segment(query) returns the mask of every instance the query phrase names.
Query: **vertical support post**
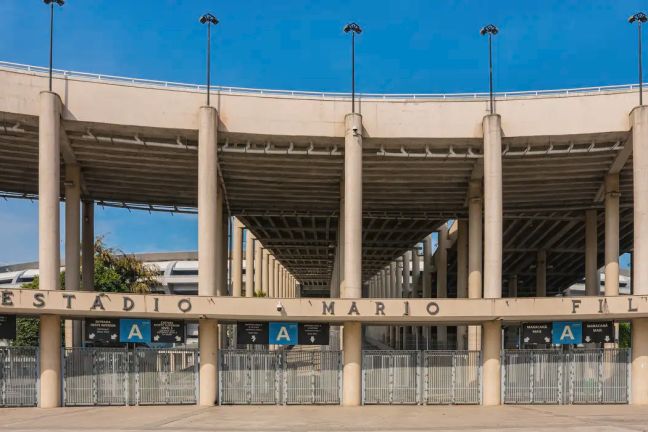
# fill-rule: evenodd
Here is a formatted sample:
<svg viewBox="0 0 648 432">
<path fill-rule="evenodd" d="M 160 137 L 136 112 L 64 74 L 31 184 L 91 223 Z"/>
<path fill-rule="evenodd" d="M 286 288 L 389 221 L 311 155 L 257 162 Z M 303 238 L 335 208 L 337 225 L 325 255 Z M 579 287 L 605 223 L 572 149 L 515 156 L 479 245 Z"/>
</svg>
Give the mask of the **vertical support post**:
<svg viewBox="0 0 648 432">
<path fill-rule="evenodd" d="M 245 293 L 246 297 L 254 297 L 254 247 L 255 239 L 253 235 L 248 228 L 246 230 L 246 242 L 245 253 L 246 265 L 245 288 Z"/>
<path fill-rule="evenodd" d="M 448 279 L 448 261 L 447 257 L 448 237 L 448 227 L 447 223 L 442 226 L 438 232 L 438 248 L 435 255 L 436 259 L 437 280 L 436 293 L 437 298 L 448 298 Z M 448 349 L 447 344 L 447 326 L 437 325 L 437 341 L 441 349 Z"/>
<path fill-rule="evenodd" d="M 422 284 L 422 294 L 423 298 L 431 298 L 432 296 L 431 275 L 432 277 L 432 234 L 430 234 L 423 239 L 423 253 L 424 261 L 423 265 Z M 438 281 L 437 283 L 437 289 L 438 287 Z"/>
<path fill-rule="evenodd" d="M 39 199 L 38 203 L 39 215 L 39 290 L 49 291 L 60 289 L 60 234 L 59 230 L 60 216 L 59 210 L 60 194 L 60 128 L 61 100 L 57 94 L 50 92 L 40 92 L 39 138 Z M 41 315 L 40 324 L 40 408 L 60 407 L 61 403 L 61 342 L 60 319 L 59 315 Z"/>
<path fill-rule="evenodd" d="M 274 256 L 270 255 L 268 261 L 268 296 L 272 298 L 275 298 L 276 296 L 274 280 L 275 280 L 274 274 L 275 264 L 275 260 Z"/>
<path fill-rule="evenodd" d="M 588 296 L 595 296 L 599 295 L 600 285 L 598 274 L 598 266 L 597 259 L 598 253 L 597 249 L 598 238 L 597 227 L 598 223 L 597 218 L 597 209 L 588 209 L 585 213 L 585 229 L 586 233 L 585 244 L 585 294 Z"/>
<path fill-rule="evenodd" d="M 501 405 L 501 366 L 500 362 L 501 350 L 501 321 L 489 321 L 483 323 L 483 344 L 482 353 L 483 363 L 482 367 L 483 371 L 483 406 Z"/>
<path fill-rule="evenodd" d="M 263 251 L 262 246 L 259 240 L 255 238 L 254 247 L 254 253 L 255 251 L 254 260 L 254 291 L 258 293 L 263 293 L 262 287 L 263 262 Z"/>
<path fill-rule="evenodd" d="M 547 278 L 546 276 L 547 264 L 547 255 L 546 250 L 542 249 L 537 251 L 536 270 L 536 297 L 546 297 L 546 292 L 547 286 L 546 282 Z"/>
<path fill-rule="evenodd" d="M 619 227 L 620 223 L 619 214 L 619 174 L 607 174 L 605 180 L 605 296 L 615 296 L 619 295 Z"/>
<path fill-rule="evenodd" d="M 518 296 L 518 276 L 519 275 L 515 274 L 509 277 L 508 286 L 508 293 L 510 298 L 514 298 Z"/>
<path fill-rule="evenodd" d="M 634 295 L 648 295 L 648 152 L 648 106 L 640 106 L 634 108 L 630 115 L 630 123 L 632 128 L 633 162 L 633 191 L 634 199 L 633 250 L 632 283 Z M 631 403 L 638 405 L 648 405 L 648 318 L 632 320 L 632 348 Z"/>
<path fill-rule="evenodd" d="M 468 230 L 469 240 L 468 275 L 468 297 L 472 299 L 482 298 L 482 279 L 483 259 L 482 252 L 483 248 L 482 211 L 482 186 L 480 181 L 472 180 L 469 184 L 469 226 Z M 479 350 L 481 346 L 481 326 L 468 326 L 468 350 Z"/>
<path fill-rule="evenodd" d="M 232 267 L 231 271 L 232 277 L 232 297 L 241 297 L 242 293 L 242 250 L 243 226 L 237 218 L 234 218 L 234 221 L 232 233 Z"/>
<path fill-rule="evenodd" d="M 418 244 L 411 250 L 412 261 L 411 278 L 411 286 L 412 298 L 419 298 L 419 293 L 418 288 L 420 277 L 420 258 L 418 252 Z M 422 331 L 422 327 L 416 326 L 412 326 L 411 329 L 412 333 L 416 336 L 417 344 L 417 349 L 419 349 L 418 344 L 419 337 L 419 333 Z"/>
<path fill-rule="evenodd" d="M 262 290 L 268 298 L 269 296 L 269 268 L 268 270 L 269 264 L 269 252 L 267 249 L 263 249 L 262 254 L 263 263 L 262 264 Z"/>
<path fill-rule="evenodd" d="M 485 203 L 484 220 L 484 298 L 501 298 L 502 270 L 502 236 L 503 216 L 502 183 L 501 118 L 496 113 L 485 116 L 483 123 L 484 147 L 484 199 Z"/>
<path fill-rule="evenodd" d="M 468 235 L 467 231 L 468 225 L 466 220 L 461 220 L 457 219 L 456 222 L 458 224 L 457 229 L 457 298 L 468 298 Z M 467 348 L 467 326 L 457 326 L 457 349 L 462 350 Z"/>
<path fill-rule="evenodd" d="M 65 169 L 65 260 L 66 267 L 65 276 L 65 290 L 80 291 L 81 270 L 80 243 L 81 245 L 80 232 L 81 193 L 80 180 L 80 167 L 76 164 L 66 164 Z M 74 328 L 81 321 L 68 319 L 65 323 L 65 347 L 79 347 L 81 342 L 80 332 L 75 332 Z"/>
<path fill-rule="evenodd" d="M 354 299 L 362 297 L 362 158 L 362 138 L 363 128 L 361 115 L 356 113 L 345 115 L 344 177 L 344 281 L 342 297 Z M 343 348 L 344 352 L 344 364 L 343 371 L 344 377 L 343 402 L 344 406 L 359 406 L 361 402 L 361 363 L 362 327 L 360 322 L 344 322 Z"/>
<path fill-rule="evenodd" d="M 199 110 L 198 178 L 198 240 L 199 284 L 198 289 L 199 295 L 212 296 L 219 295 L 220 273 L 222 266 L 218 254 L 218 249 L 222 248 L 222 239 L 218 236 L 223 234 L 221 222 L 222 215 L 218 205 L 219 198 L 217 140 L 218 114 L 215 108 L 204 106 Z M 199 339 L 200 361 L 199 378 L 200 382 L 199 405 L 204 406 L 211 406 L 217 403 L 218 386 L 217 377 L 218 343 L 218 322 L 213 319 L 200 319 L 199 324 Z"/>
</svg>

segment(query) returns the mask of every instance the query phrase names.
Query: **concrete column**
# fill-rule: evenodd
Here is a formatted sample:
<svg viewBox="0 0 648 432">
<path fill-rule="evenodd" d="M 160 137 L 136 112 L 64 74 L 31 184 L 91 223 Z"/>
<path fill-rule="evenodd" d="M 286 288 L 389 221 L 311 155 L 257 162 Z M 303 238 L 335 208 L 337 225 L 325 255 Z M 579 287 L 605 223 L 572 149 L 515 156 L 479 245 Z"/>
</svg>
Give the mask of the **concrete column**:
<svg viewBox="0 0 648 432">
<path fill-rule="evenodd" d="M 594 296 L 599 295 L 600 286 L 600 282 L 598 274 L 598 270 L 597 257 L 598 253 L 597 248 L 597 240 L 598 236 L 597 231 L 597 209 L 590 209 L 585 212 L 585 266 L 585 294 L 589 296 Z"/>
<path fill-rule="evenodd" d="M 241 297 L 242 293 L 242 266 L 243 230 L 244 228 L 241 222 L 236 218 L 234 218 L 234 223 L 232 233 L 232 262 L 231 266 L 232 282 L 232 296 L 237 297 Z"/>
<path fill-rule="evenodd" d="M 648 106 L 640 106 L 633 109 L 630 115 L 630 122 L 632 129 L 632 137 L 633 153 L 632 157 L 634 208 L 632 269 L 633 273 L 632 279 L 633 295 L 648 295 L 648 165 Z M 648 405 L 648 318 L 632 320 L 632 365 L 631 384 L 632 392 L 631 403 L 639 405 Z"/>
<path fill-rule="evenodd" d="M 502 186 L 501 119 L 499 115 L 493 114 L 486 116 L 483 121 L 484 147 L 484 199 L 485 203 L 484 216 L 484 298 L 501 298 L 502 272 L 502 237 L 503 215 Z"/>
<path fill-rule="evenodd" d="M 255 293 L 261 293 L 262 291 L 263 256 L 263 251 L 262 246 L 259 240 L 255 240 L 254 250 L 255 254 L 254 259 L 254 289 Z"/>
<path fill-rule="evenodd" d="M 468 244 L 467 221 L 457 219 L 455 223 L 457 223 L 457 280 L 457 298 L 468 298 Z M 467 326 L 457 326 L 457 349 L 462 350 L 467 348 Z"/>
<path fill-rule="evenodd" d="M 483 365 L 483 405 L 488 406 L 501 405 L 501 367 L 500 363 L 501 343 L 501 321 L 489 321 L 483 323 L 483 346 L 482 351 Z"/>
<path fill-rule="evenodd" d="M 65 277 L 65 290 L 78 291 L 80 287 L 81 270 L 80 263 L 80 200 L 81 196 L 80 173 L 80 169 L 78 165 L 74 164 L 65 164 L 65 262 L 66 266 Z M 80 332 L 75 338 L 74 326 L 81 321 L 67 319 L 65 322 L 65 347 L 81 346 Z"/>
<path fill-rule="evenodd" d="M 391 262 L 388 267 L 389 271 L 389 283 L 388 298 L 394 298 L 396 289 L 396 271 L 395 262 Z M 396 334 L 394 326 L 389 326 L 389 342 L 390 346 L 395 347 L 396 339 Z"/>
<path fill-rule="evenodd" d="M 224 194 L 221 188 L 221 193 L 219 193 L 219 206 L 221 211 L 220 216 L 221 214 L 220 224 L 221 222 L 220 235 L 221 243 L 219 248 L 220 256 L 219 262 L 221 265 L 220 278 L 219 295 L 224 296 L 229 295 L 231 287 L 229 285 L 228 275 L 229 265 L 229 216 L 228 211 L 223 202 L 223 198 Z M 226 339 L 223 333 L 223 341 Z"/>
<path fill-rule="evenodd" d="M 276 298 L 280 297 L 280 284 L 279 280 L 280 276 L 280 266 L 279 261 L 275 260 L 273 273 L 274 271 L 274 295 Z"/>
<path fill-rule="evenodd" d="M 361 398 L 361 347 L 362 327 L 360 322 L 345 322 L 344 327 L 343 348 L 344 354 L 343 377 L 344 377 L 343 394 L 343 406 L 360 406 L 362 401 Z"/>
<path fill-rule="evenodd" d="M 94 214 L 94 201 L 83 201 L 82 228 L 82 290 L 87 291 L 94 291 Z"/>
<path fill-rule="evenodd" d="M 432 277 L 432 235 L 430 234 L 423 239 L 423 262 L 422 285 L 422 298 L 431 298 L 432 296 L 431 275 Z"/>
<path fill-rule="evenodd" d="M 403 275 L 401 264 L 402 266 L 402 260 L 396 260 L 395 273 L 396 282 L 395 291 L 395 297 L 400 300 L 403 296 L 402 277 L 402 273 Z M 396 326 L 396 335 L 395 340 L 396 348 L 399 349 L 402 347 L 402 326 Z"/>
<path fill-rule="evenodd" d="M 619 227 L 620 223 L 619 208 L 619 174 L 608 174 L 605 179 L 605 296 L 615 296 L 619 295 Z M 648 200 L 648 197 L 643 198 Z"/>
<path fill-rule="evenodd" d="M 204 406 L 214 406 L 217 402 L 218 351 L 219 339 L 218 325 L 216 320 L 212 319 L 199 319 L 199 331 L 198 335 L 199 339 L 200 354 L 199 373 L 199 405 Z"/>
<path fill-rule="evenodd" d="M 275 260 L 274 256 L 270 255 L 269 257 L 268 266 L 268 287 L 269 297 L 276 298 L 275 286 L 274 281 L 275 281 L 274 272 L 275 264 Z"/>
<path fill-rule="evenodd" d="M 403 267 L 402 269 L 403 287 L 404 296 L 409 297 L 411 293 L 410 280 L 410 272 L 411 254 L 412 254 L 411 250 L 406 252 L 403 256 Z"/>
<path fill-rule="evenodd" d="M 60 215 L 59 211 L 60 191 L 60 124 L 61 102 L 57 94 L 49 92 L 41 92 L 40 97 L 38 174 L 39 190 L 38 212 L 39 216 L 39 290 L 60 290 L 60 233 L 59 229 Z M 61 405 L 61 340 L 60 317 L 56 315 L 41 315 L 40 326 L 40 407 L 45 408 L 57 407 Z"/>
<path fill-rule="evenodd" d="M 269 252 L 267 249 L 263 249 L 262 254 L 263 263 L 262 266 L 262 290 L 269 298 L 269 268 L 268 270 L 269 264 Z"/>
<path fill-rule="evenodd" d="M 546 297 L 546 281 L 547 257 L 546 250 L 542 249 L 537 252 L 536 269 L 536 297 Z"/>
<path fill-rule="evenodd" d="M 222 226 L 221 221 L 222 215 L 218 203 L 220 194 L 218 180 L 218 159 L 217 138 L 218 118 L 216 109 L 209 107 L 200 107 L 199 119 L 198 170 L 198 260 L 199 264 L 198 289 L 199 295 L 212 296 L 220 294 L 219 286 L 222 282 L 220 276 L 222 265 L 218 255 L 218 250 L 222 248 Z M 213 319 L 199 320 L 199 337 L 200 363 L 199 378 L 200 384 L 199 405 L 204 406 L 216 405 L 217 395 L 217 353 L 219 340 L 218 335 L 218 322 Z"/>
<path fill-rule="evenodd" d="M 437 284 L 436 288 L 437 292 L 436 298 L 448 298 L 448 291 L 447 282 L 448 264 L 447 254 L 448 242 L 448 228 L 447 223 L 442 226 L 438 232 L 438 248 L 436 254 Z M 437 340 L 439 345 L 443 347 L 447 345 L 447 326 L 438 325 L 437 328 Z"/>
<path fill-rule="evenodd" d="M 469 225 L 468 229 L 469 243 L 468 270 L 468 298 L 482 298 L 482 273 L 483 263 L 482 248 L 483 244 L 482 227 L 482 189 L 480 181 L 472 180 L 469 185 Z M 481 345 L 481 326 L 468 326 L 468 350 L 479 350 Z"/>
<path fill-rule="evenodd" d="M 362 115 L 357 114 L 348 114 L 345 118 L 344 178 L 344 289 L 343 298 L 362 298 L 362 282 L 361 278 L 362 272 L 362 176 Z"/>
<path fill-rule="evenodd" d="M 246 268 L 245 285 L 246 293 L 246 297 L 254 297 L 254 248 L 255 238 L 248 228 L 246 231 L 246 245 L 245 250 Z"/>
<path fill-rule="evenodd" d="M 411 273 L 412 271 L 411 281 L 412 297 L 415 298 L 420 297 L 419 293 L 418 288 L 420 277 L 420 258 L 418 254 L 418 247 L 414 247 L 412 250 L 412 266 Z"/>
<path fill-rule="evenodd" d="M 516 275 L 511 275 L 508 282 L 508 289 L 509 297 L 513 298 L 517 297 L 518 293 L 518 276 Z"/>
<path fill-rule="evenodd" d="M 279 298 L 284 298 L 285 296 L 284 276 L 284 270 L 283 266 L 280 266 L 279 269 Z"/>
</svg>

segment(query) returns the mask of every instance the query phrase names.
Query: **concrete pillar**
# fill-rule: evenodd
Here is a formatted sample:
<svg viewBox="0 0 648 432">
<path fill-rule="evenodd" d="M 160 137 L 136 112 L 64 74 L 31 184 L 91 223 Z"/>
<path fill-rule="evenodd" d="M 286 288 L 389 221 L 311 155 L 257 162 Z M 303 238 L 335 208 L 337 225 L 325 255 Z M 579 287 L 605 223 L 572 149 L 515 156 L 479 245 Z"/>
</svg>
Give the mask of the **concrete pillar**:
<svg viewBox="0 0 648 432">
<path fill-rule="evenodd" d="M 279 273 L 279 298 L 284 298 L 285 296 L 284 274 L 284 269 L 282 265 L 279 268 L 280 275 Z"/>
<path fill-rule="evenodd" d="M 275 286 L 274 282 L 275 278 L 274 276 L 275 260 L 274 256 L 270 255 L 269 257 L 268 266 L 268 289 L 269 297 L 274 298 L 276 298 Z"/>
<path fill-rule="evenodd" d="M 234 217 L 234 223 L 232 233 L 232 262 L 231 266 L 232 282 L 232 296 L 237 297 L 241 297 L 242 293 L 242 265 L 243 231 L 244 227 L 238 219 Z"/>
<path fill-rule="evenodd" d="M 418 288 L 420 277 L 420 258 L 418 254 L 418 246 L 412 248 L 412 266 L 411 273 L 412 271 L 411 280 L 412 297 L 415 298 L 420 297 L 419 293 Z"/>
<path fill-rule="evenodd" d="M 407 250 L 403 256 L 402 279 L 403 277 L 403 291 L 405 296 L 408 297 L 411 295 L 410 278 L 410 274 L 411 256 L 412 252 Z"/>
<path fill-rule="evenodd" d="M 547 255 L 546 250 L 542 249 L 537 252 L 536 269 L 536 297 L 546 297 L 546 292 L 547 286 L 546 282 L 547 278 L 546 274 L 547 266 Z"/>
<path fill-rule="evenodd" d="M 396 280 L 395 293 L 395 298 L 399 299 L 403 298 L 402 277 L 402 261 L 398 259 L 395 263 L 395 276 Z M 402 328 L 400 325 L 395 327 L 396 334 L 395 339 L 396 349 L 402 349 Z"/>
<path fill-rule="evenodd" d="M 254 287 L 255 293 L 262 293 L 262 285 L 263 263 L 263 249 L 261 244 L 259 240 L 255 240 L 254 250 L 255 254 L 254 259 Z"/>
<path fill-rule="evenodd" d="M 344 176 L 344 234 L 343 286 L 342 298 L 362 298 L 362 292 L 362 136 L 363 131 L 361 114 L 346 114 L 345 121 Z M 361 324 L 357 322 L 345 322 L 343 342 L 344 352 L 343 383 L 344 381 L 343 402 L 344 406 L 359 406 L 361 402 L 361 353 L 362 337 Z"/>
<path fill-rule="evenodd" d="M 263 263 L 262 264 L 262 290 L 269 298 L 269 268 L 268 270 L 269 264 L 269 252 L 267 249 L 263 249 L 262 254 Z"/>
<path fill-rule="evenodd" d="M 78 291 L 80 288 L 81 269 L 80 264 L 80 209 L 81 188 L 80 181 L 80 169 L 78 165 L 74 164 L 65 164 L 65 263 L 66 267 L 65 276 L 65 290 Z M 80 332 L 75 338 L 74 327 L 79 321 L 69 319 L 65 321 L 65 347 L 81 346 Z"/>
<path fill-rule="evenodd" d="M 396 271 L 395 262 L 391 262 L 389 265 L 389 283 L 388 298 L 394 298 L 396 289 Z M 388 338 L 390 346 L 395 347 L 396 341 L 395 326 L 389 326 L 389 338 Z"/>
<path fill-rule="evenodd" d="M 199 331 L 198 335 L 199 339 L 200 354 L 199 371 L 199 405 L 204 406 L 214 406 L 217 402 L 217 397 L 218 351 L 219 339 L 218 324 L 216 320 L 212 319 L 199 319 Z"/>
<path fill-rule="evenodd" d="M 501 298 L 502 272 L 502 237 L 503 215 L 502 186 L 501 117 L 496 114 L 486 115 L 483 121 L 484 147 L 484 200 L 485 204 L 484 215 L 484 298 Z"/>
<path fill-rule="evenodd" d="M 483 264 L 482 249 L 483 245 L 482 226 L 482 189 L 480 181 L 472 180 L 469 185 L 469 219 L 468 226 L 469 245 L 468 268 L 468 297 L 477 299 L 482 297 L 482 272 Z M 481 326 L 468 326 L 468 350 L 479 350 L 481 345 Z"/>
<path fill-rule="evenodd" d="M 512 275 L 509 277 L 508 284 L 508 289 L 509 297 L 514 298 L 518 296 L 518 276 L 516 275 Z"/>
<path fill-rule="evenodd" d="M 221 227 L 220 236 L 221 242 L 219 250 L 220 250 L 220 261 L 221 266 L 220 277 L 221 282 L 219 287 L 220 291 L 219 295 L 224 296 L 229 295 L 231 288 L 229 285 L 228 275 L 229 265 L 229 216 L 228 211 L 223 202 L 224 193 L 219 193 L 219 197 L 221 213 Z M 223 342 L 225 339 L 225 335 L 223 335 Z"/>
<path fill-rule="evenodd" d="M 608 174 L 605 179 L 605 296 L 615 296 L 619 295 L 619 227 L 620 223 L 619 208 L 619 174 Z M 647 196 L 642 199 L 648 199 Z"/>
<path fill-rule="evenodd" d="M 59 211 L 60 191 L 60 124 L 61 102 L 57 94 L 49 92 L 40 92 L 38 176 L 39 188 L 38 212 L 39 216 L 39 290 L 60 290 L 60 233 L 59 229 L 60 215 Z M 56 315 L 41 315 L 40 326 L 40 407 L 45 408 L 57 407 L 61 405 L 61 340 L 60 317 Z"/>
<path fill-rule="evenodd" d="M 431 298 L 432 296 L 431 275 L 432 277 L 432 235 L 430 234 L 423 239 L 423 262 L 422 285 L 422 298 Z"/>
<path fill-rule="evenodd" d="M 600 289 L 600 282 L 598 274 L 598 270 L 597 257 L 598 253 L 597 248 L 597 241 L 598 236 L 597 231 L 597 209 L 590 209 L 585 212 L 585 278 L 585 294 L 589 296 L 595 296 L 599 295 Z"/>
<path fill-rule="evenodd" d="M 218 204 L 218 198 L 220 194 L 218 182 L 218 160 L 217 137 L 218 120 L 216 108 L 201 106 L 199 116 L 198 175 L 198 260 L 199 264 L 198 289 L 199 295 L 212 296 L 219 294 L 221 263 L 218 254 L 218 249 L 222 248 L 222 240 L 218 235 L 222 233 L 221 214 Z M 213 319 L 199 320 L 199 337 L 200 363 L 199 378 L 200 384 L 199 405 L 204 406 L 216 405 L 217 395 L 217 361 L 218 339 L 218 322 Z"/>
<path fill-rule="evenodd" d="M 254 248 L 255 238 L 248 228 L 246 230 L 246 245 L 245 249 L 246 269 L 245 283 L 246 297 L 254 297 Z"/>
<path fill-rule="evenodd" d="M 447 257 L 448 237 L 448 228 L 447 223 L 442 226 L 438 232 L 438 248 L 435 255 L 436 261 L 437 279 L 436 292 L 437 290 L 436 298 L 448 298 L 447 277 L 447 271 L 448 261 Z M 437 344 L 447 350 L 447 326 L 437 325 Z"/>
<path fill-rule="evenodd" d="M 275 260 L 274 264 L 274 268 L 273 273 L 274 271 L 274 295 L 276 298 L 280 297 L 280 284 L 279 280 L 280 276 L 280 265 L 278 260 Z"/>
<path fill-rule="evenodd" d="M 648 165 L 648 106 L 640 106 L 633 109 L 630 115 L 630 122 L 632 129 L 632 137 L 633 153 L 632 157 L 633 177 L 633 190 L 634 202 L 632 286 L 634 295 L 648 295 Z M 632 392 L 631 403 L 639 405 L 648 405 L 648 318 L 632 320 L 632 363 L 631 386 Z"/>
<path fill-rule="evenodd" d="M 468 298 L 468 242 L 467 221 L 457 219 L 455 223 L 457 223 L 457 280 L 457 298 Z M 462 350 L 467 348 L 467 326 L 457 326 L 457 349 Z"/>
<path fill-rule="evenodd" d="M 501 321 L 489 321 L 483 323 L 483 343 L 482 354 L 483 362 L 482 366 L 483 374 L 483 406 L 501 405 L 501 367 L 500 363 L 501 343 Z"/>
<path fill-rule="evenodd" d="M 81 258 L 82 262 L 81 267 L 82 276 L 81 281 L 81 290 L 86 291 L 94 291 L 94 201 L 83 201 L 82 206 L 82 236 L 81 243 L 82 254 Z M 73 323 L 73 340 L 79 342 L 74 345 L 79 347 L 83 342 L 83 323 L 80 319 Z"/>
</svg>

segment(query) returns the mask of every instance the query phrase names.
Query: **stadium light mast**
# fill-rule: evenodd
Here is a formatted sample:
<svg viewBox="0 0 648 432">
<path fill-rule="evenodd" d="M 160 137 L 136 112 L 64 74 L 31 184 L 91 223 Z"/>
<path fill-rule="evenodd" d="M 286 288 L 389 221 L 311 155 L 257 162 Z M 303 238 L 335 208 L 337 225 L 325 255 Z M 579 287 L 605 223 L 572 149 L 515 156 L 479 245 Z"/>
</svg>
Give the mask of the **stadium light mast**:
<svg viewBox="0 0 648 432">
<path fill-rule="evenodd" d="M 351 33 L 352 37 L 351 48 L 352 78 L 352 113 L 355 113 L 355 35 L 359 34 L 363 31 L 358 24 L 354 22 L 347 24 L 344 28 L 344 33 Z"/>
<path fill-rule="evenodd" d="M 211 70 L 211 25 L 217 25 L 219 22 L 217 18 L 213 15 L 210 12 L 201 16 L 199 20 L 201 24 L 207 24 L 207 50 L 206 54 L 207 60 L 207 106 L 211 105 L 210 104 Z"/>
<path fill-rule="evenodd" d="M 642 64 L 642 24 L 648 21 L 648 17 L 643 12 L 639 12 L 629 17 L 628 22 L 631 23 L 638 22 L 638 62 L 639 84 L 639 94 L 640 106 L 643 105 L 643 94 L 642 87 L 643 89 L 642 81 L 643 83 Z"/>
<path fill-rule="evenodd" d="M 43 0 L 45 4 L 50 6 L 50 34 L 49 57 L 49 91 L 52 92 L 52 85 L 53 63 L 53 42 L 54 20 L 54 5 L 63 6 L 66 0 Z"/>
<path fill-rule="evenodd" d="M 488 24 L 480 30 L 480 34 L 483 36 L 487 34 L 488 36 L 489 58 L 489 87 L 490 109 L 490 113 L 493 114 L 494 112 L 493 86 L 493 76 L 492 53 L 492 36 L 496 35 L 499 31 L 497 27 L 492 24 Z"/>
</svg>

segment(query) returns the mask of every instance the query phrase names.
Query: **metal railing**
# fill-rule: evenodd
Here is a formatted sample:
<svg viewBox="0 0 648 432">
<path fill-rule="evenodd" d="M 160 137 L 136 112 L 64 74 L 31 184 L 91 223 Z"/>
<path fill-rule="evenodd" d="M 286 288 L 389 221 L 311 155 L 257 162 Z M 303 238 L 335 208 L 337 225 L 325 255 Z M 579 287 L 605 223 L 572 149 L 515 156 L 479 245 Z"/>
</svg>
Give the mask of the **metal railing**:
<svg viewBox="0 0 648 432">
<path fill-rule="evenodd" d="M 0 406 L 7 407 L 37 406 L 38 402 L 38 389 L 39 363 L 38 348 L 34 347 L 0 347 Z"/>
<path fill-rule="evenodd" d="M 219 400 L 221 404 L 339 404 L 341 399 L 341 375 L 342 355 L 340 351 L 330 350 L 292 350 L 270 351 L 230 350 L 220 350 L 219 355 Z"/>
<path fill-rule="evenodd" d="M 63 386 L 64 406 L 123 405 L 139 405 L 194 404 L 197 399 L 197 386 L 198 372 L 197 351 L 193 349 L 156 349 L 138 348 L 132 351 L 116 348 L 73 348 L 64 350 L 63 367 Z"/>
<path fill-rule="evenodd" d="M 576 349 L 571 351 L 547 350 L 504 350 L 502 368 L 503 392 L 503 400 L 505 404 L 589 404 L 612 403 L 629 403 L 630 349 Z"/>
<path fill-rule="evenodd" d="M 481 380 L 480 353 L 476 351 L 376 351 L 363 351 L 363 403 L 368 404 L 479 404 L 481 400 Z"/>
<path fill-rule="evenodd" d="M 187 91 L 202 92 L 206 91 L 206 85 L 173 82 L 125 77 L 54 69 L 53 74 L 57 77 L 90 81 L 96 81 L 156 88 L 164 88 Z M 621 85 L 600 86 L 566 89 L 555 89 L 520 91 L 498 92 L 494 93 L 494 97 L 499 100 L 504 99 L 527 97 L 568 96 L 572 95 L 623 92 L 633 91 L 639 88 L 639 84 L 625 84 Z M 308 91 L 263 89 L 223 86 L 212 86 L 212 93 L 246 94 L 261 96 L 285 96 L 307 98 L 330 99 L 350 99 L 352 94 L 344 92 L 326 92 Z M 367 100 L 473 100 L 489 99 L 489 92 L 476 92 L 474 93 L 456 93 L 452 94 L 434 93 L 423 93 L 419 94 L 409 93 L 386 94 L 370 93 L 357 93 L 356 97 Z M 35 73 L 44 75 L 50 73 L 47 67 L 34 66 L 10 62 L 0 61 L 0 69 Z"/>
</svg>

